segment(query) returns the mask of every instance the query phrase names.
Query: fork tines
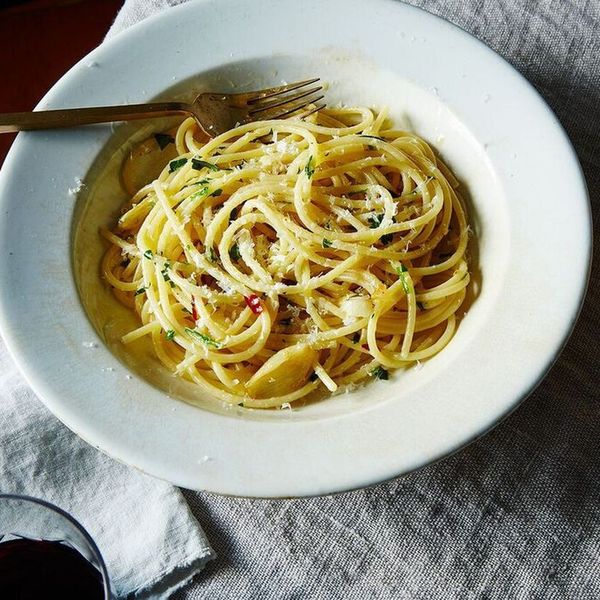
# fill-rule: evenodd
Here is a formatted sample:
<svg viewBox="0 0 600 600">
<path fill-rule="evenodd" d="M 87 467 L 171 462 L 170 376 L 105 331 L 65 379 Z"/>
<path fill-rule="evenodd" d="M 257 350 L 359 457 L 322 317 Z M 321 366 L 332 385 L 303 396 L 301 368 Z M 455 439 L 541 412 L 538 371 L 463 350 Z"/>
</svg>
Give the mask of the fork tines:
<svg viewBox="0 0 600 600">
<path fill-rule="evenodd" d="M 325 97 L 318 93 L 322 91 L 322 86 L 318 85 L 307 89 L 306 88 L 319 81 L 319 77 L 263 90 L 255 96 L 248 99 L 249 113 L 254 119 L 268 120 L 294 116 L 305 117 L 325 107 L 324 103 L 316 104 Z M 295 115 L 304 108 L 309 108 L 301 114 Z"/>
</svg>

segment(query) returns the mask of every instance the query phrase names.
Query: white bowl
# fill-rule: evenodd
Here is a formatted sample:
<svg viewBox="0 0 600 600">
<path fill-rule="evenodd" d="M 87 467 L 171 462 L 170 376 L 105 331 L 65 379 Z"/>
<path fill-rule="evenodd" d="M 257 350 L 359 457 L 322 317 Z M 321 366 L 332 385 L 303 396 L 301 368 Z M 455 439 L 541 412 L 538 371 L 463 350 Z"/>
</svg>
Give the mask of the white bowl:
<svg viewBox="0 0 600 600">
<path fill-rule="evenodd" d="M 113 342 L 122 312 L 112 322 L 98 316 L 111 297 L 99 281 L 97 225 L 110 222 L 123 195 L 109 184 L 121 157 L 116 148 L 136 130 L 128 126 L 93 126 L 66 131 L 37 132 L 18 135 L 0 175 L 0 328 L 7 345 L 34 390 L 57 417 L 87 441 L 121 461 L 182 486 L 244 496 L 295 496 L 321 494 L 369 485 L 410 471 L 451 453 L 493 426 L 533 389 L 552 364 L 572 328 L 584 295 L 590 261 L 591 221 L 585 184 L 574 151 L 556 118 L 534 89 L 507 63 L 464 31 L 423 11 L 389 0 L 304 0 L 264 0 L 259 7 L 244 0 L 206 0 L 182 5 L 138 24 L 98 48 L 63 77 L 38 106 L 44 108 L 141 102 L 193 86 L 255 88 L 317 75 L 330 83 L 327 101 L 390 107 L 393 117 L 432 142 L 466 186 L 478 248 L 475 265 L 481 288 L 448 348 L 427 363 L 361 389 L 298 409 L 266 412 L 221 408 L 161 371 L 151 359 L 139 365 Z M 78 194 L 74 192 L 80 177 L 88 185 Z"/>
</svg>

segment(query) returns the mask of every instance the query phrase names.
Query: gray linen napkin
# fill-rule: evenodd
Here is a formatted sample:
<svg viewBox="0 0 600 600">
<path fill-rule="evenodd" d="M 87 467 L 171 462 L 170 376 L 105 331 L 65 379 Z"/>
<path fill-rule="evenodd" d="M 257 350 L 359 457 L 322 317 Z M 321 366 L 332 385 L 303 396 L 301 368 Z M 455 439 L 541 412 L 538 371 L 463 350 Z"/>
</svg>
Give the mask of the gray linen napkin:
<svg viewBox="0 0 600 600">
<path fill-rule="evenodd" d="M 174 595 L 174 599 L 345 599 L 541 599 L 590 600 L 600 598 L 600 477 L 598 378 L 600 326 L 600 284 L 597 268 L 592 274 L 588 299 L 572 339 L 545 381 L 523 406 L 490 434 L 449 459 L 398 480 L 369 489 L 336 496 L 304 500 L 258 501 L 224 498 L 202 493 L 184 492 L 193 511 L 203 523 L 219 555 L 191 584 Z M 482 0 L 409 0 L 410 4 L 422 7 L 461 26 L 504 56 L 536 86 L 558 115 L 574 143 L 587 178 L 595 212 L 600 201 L 600 2 L 581 0 L 545 0 L 541 2 Z M 127 0 L 111 31 L 111 35 L 151 13 L 177 3 L 171 0 Z"/>
<path fill-rule="evenodd" d="M 104 557 L 117 597 L 146 598 L 164 598 L 186 582 L 214 556 L 204 534 L 178 489 L 113 460 L 86 443 L 65 427 L 39 402 L 21 376 L 0 339 L 0 492 L 29 495 L 44 499 L 62 508 L 78 519 L 96 541 Z"/>
</svg>

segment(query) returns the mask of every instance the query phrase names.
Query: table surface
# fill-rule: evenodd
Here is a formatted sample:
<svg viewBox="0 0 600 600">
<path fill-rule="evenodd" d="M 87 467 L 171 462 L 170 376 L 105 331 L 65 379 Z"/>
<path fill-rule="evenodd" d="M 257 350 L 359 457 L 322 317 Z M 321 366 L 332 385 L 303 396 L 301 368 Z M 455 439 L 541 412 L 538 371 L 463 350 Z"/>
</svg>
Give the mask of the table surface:
<svg viewBox="0 0 600 600">
<path fill-rule="evenodd" d="M 0 11 L 0 70 L 3 80 L 0 90 L 0 112 L 12 112 L 32 110 L 48 89 L 72 66 L 101 42 L 122 5 L 124 0 L 26 0 L 8 6 L 8 1 Z M 16 134 L 1 134 L 0 139 L 0 167 L 3 161 Z"/>
</svg>

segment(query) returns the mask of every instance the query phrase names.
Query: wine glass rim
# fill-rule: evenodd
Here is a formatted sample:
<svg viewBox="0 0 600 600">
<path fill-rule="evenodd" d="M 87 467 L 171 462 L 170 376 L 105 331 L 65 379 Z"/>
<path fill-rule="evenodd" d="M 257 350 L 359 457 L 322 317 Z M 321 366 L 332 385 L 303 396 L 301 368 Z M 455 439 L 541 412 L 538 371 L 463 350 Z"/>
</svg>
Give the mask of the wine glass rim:
<svg viewBox="0 0 600 600">
<path fill-rule="evenodd" d="M 107 568 L 102 555 L 96 543 L 91 536 L 79 521 L 63 509 L 47 501 L 31 496 L 19 494 L 0 493 L 0 500 L 16 500 L 28 502 L 42 506 L 58 514 L 69 522 L 78 530 L 90 547 L 96 558 L 102 578 L 104 591 L 105 600 L 110 600 L 112 597 L 110 587 L 110 582 Z"/>
</svg>

